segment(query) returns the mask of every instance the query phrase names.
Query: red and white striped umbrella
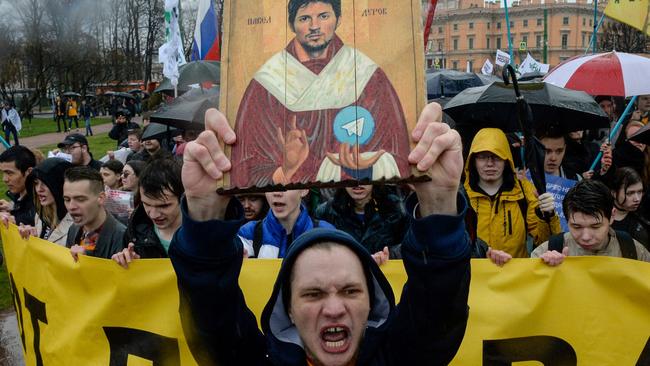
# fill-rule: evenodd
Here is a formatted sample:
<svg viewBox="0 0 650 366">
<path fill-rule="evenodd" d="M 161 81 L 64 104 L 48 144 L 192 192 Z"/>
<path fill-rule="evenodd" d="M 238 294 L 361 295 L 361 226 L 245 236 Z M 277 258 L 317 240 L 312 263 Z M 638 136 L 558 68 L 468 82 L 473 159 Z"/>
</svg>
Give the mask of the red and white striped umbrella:
<svg viewBox="0 0 650 366">
<path fill-rule="evenodd" d="M 575 57 L 562 63 L 549 72 L 542 81 L 566 88 L 584 91 L 591 95 L 629 96 L 650 94 L 650 59 L 633 54 L 613 52 Z"/>
</svg>

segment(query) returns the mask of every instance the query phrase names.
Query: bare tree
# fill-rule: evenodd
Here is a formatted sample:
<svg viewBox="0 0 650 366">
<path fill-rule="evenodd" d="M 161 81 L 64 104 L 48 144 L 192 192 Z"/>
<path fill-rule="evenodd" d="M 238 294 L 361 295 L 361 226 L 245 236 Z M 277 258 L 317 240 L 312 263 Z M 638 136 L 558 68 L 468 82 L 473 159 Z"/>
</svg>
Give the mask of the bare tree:
<svg viewBox="0 0 650 366">
<path fill-rule="evenodd" d="M 642 32 L 623 23 L 613 21 L 602 25 L 603 33 L 599 39 L 599 49 L 607 51 L 614 50 L 622 52 L 635 53 L 643 53 L 647 52 L 647 38 Z"/>
</svg>

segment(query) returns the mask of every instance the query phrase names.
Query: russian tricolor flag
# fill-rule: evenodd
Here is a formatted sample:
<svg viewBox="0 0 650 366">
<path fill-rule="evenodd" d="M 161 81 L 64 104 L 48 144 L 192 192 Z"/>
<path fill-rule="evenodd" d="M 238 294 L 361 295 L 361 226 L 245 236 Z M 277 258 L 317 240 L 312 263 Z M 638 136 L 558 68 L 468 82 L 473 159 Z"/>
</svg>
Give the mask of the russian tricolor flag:
<svg viewBox="0 0 650 366">
<path fill-rule="evenodd" d="M 191 60 L 220 60 L 219 31 L 219 27 L 215 10 L 213 4 L 213 0 L 199 0 L 198 8 L 198 12 L 191 55 Z"/>
</svg>

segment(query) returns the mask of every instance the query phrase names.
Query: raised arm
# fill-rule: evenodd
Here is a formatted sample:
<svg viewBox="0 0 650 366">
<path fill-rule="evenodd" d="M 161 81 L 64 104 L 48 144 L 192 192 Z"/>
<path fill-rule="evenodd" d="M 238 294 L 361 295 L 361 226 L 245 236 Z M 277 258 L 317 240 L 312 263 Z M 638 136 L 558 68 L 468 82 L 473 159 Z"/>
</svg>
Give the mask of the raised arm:
<svg viewBox="0 0 650 366">
<path fill-rule="evenodd" d="M 463 222 L 464 214 L 467 204 L 458 191 L 463 164 L 461 140 L 457 132 L 440 122 L 442 113 L 439 104 L 430 104 L 425 108 L 411 136 L 417 144 L 409 156 L 410 163 L 417 165 L 418 170 L 430 173 L 431 181 L 415 184 L 415 190 L 419 200 L 421 219 L 413 219 L 402 246 L 402 254 L 408 278 L 402 294 L 389 344 L 401 364 L 447 365 L 456 353 L 464 335 L 468 314 L 467 302 L 470 278 L 470 250 L 469 241 Z"/>
<path fill-rule="evenodd" d="M 172 239 L 169 254 L 177 276 L 181 301 L 180 311 L 185 335 L 195 358 L 199 364 L 244 365 L 263 364 L 265 347 L 254 315 L 246 306 L 243 294 L 238 284 L 242 261 L 242 246 L 238 243 L 236 235 L 240 222 L 223 221 L 230 197 L 216 194 L 217 182 L 232 167 L 222 150 L 222 143 L 231 144 L 235 142 L 235 135 L 222 114 L 215 109 L 206 111 L 206 129 L 195 141 L 188 143 L 184 155 L 182 174 L 185 196 L 182 203 L 183 224 Z"/>
</svg>

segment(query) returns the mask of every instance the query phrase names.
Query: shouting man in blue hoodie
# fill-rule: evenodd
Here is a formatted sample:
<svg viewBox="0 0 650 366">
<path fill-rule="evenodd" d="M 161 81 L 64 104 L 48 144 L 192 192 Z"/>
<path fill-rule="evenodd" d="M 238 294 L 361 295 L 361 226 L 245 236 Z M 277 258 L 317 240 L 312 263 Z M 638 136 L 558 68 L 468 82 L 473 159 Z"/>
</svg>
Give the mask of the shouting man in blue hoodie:
<svg viewBox="0 0 650 366">
<path fill-rule="evenodd" d="M 173 239 L 169 253 L 177 275 L 181 297 L 181 315 L 186 336 L 196 360 L 200 365 L 280 365 L 286 366 L 325 365 L 446 365 L 452 360 L 463 338 L 468 316 L 467 302 L 470 278 L 470 248 L 463 221 L 467 204 L 458 192 L 463 165 L 461 141 L 458 134 L 440 121 L 442 112 L 439 105 L 431 104 L 425 108 L 411 136 L 416 145 L 408 157 L 410 163 L 431 176 L 431 181 L 414 184 L 420 203 L 418 217 L 413 218 L 402 245 L 402 255 L 408 278 L 398 306 L 388 282 L 367 250 L 348 234 L 334 229 L 316 228 L 296 238 L 287 250 L 270 299 L 263 312 L 260 332 L 255 316 L 247 307 L 237 280 L 242 266 L 244 248 L 237 235 L 240 222 L 223 221 L 229 197 L 216 193 L 217 182 L 232 165 L 223 153 L 221 142 L 232 145 L 237 138 L 223 115 L 215 109 L 206 111 L 206 131 L 186 146 L 182 176 L 186 194 L 182 204 L 183 223 Z"/>
</svg>

